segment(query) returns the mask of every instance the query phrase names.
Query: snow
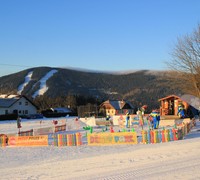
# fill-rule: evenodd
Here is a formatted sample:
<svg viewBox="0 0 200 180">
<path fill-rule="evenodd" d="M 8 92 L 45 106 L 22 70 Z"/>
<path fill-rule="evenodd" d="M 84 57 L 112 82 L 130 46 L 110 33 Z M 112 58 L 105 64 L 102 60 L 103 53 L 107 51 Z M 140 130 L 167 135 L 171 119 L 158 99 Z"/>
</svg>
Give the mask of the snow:
<svg viewBox="0 0 200 180">
<path fill-rule="evenodd" d="M 182 140 L 163 143 L 151 144 L 122 145 L 100 146 L 89 146 L 85 144 L 81 146 L 71 146 L 57 147 L 53 146 L 41 147 L 4 147 L 0 148 L 0 180 L 28 180 L 49 180 L 54 179 L 59 180 L 98 179 L 110 180 L 113 179 L 146 179 L 150 180 L 159 179 L 200 179 L 199 166 L 200 168 L 200 123 L 198 120 L 197 126 L 193 128 L 191 132 Z M 52 119 L 42 119 L 42 125 L 40 125 L 39 120 L 26 120 L 22 119 L 22 127 L 24 130 L 32 128 L 51 126 L 52 124 Z M 0 123 L 0 133 L 10 133 L 17 132 L 16 121 L 4 121 Z M 74 120 L 75 117 L 66 117 L 66 122 L 72 129 L 67 131 L 77 130 Z M 81 122 L 80 129 L 86 124 L 82 123 Z"/>
<path fill-rule="evenodd" d="M 46 81 L 51 77 L 57 72 L 58 72 L 58 71 L 54 69 L 50 71 L 47 74 L 39 80 L 40 86 L 39 90 L 38 90 L 34 93 L 32 97 L 35 98 L 36 96 L 43 95 L 48 89 L 47 84 L 46 86 Z M 18 94 L 21 94 L 24 89 L 28 84 L 31 81 L 32 77 L 33 71 L 29 72 L 25 77 L 25 80 L 23 84 L 19 85 L 18 90 Z"/>
<path fill-rule="evenodd" d="M 9 94 L 11 95 L 6 94 L 2 94 L 1 93 L 0 98 L 14 98 L 18 96 L 19 95 Z"/>
<path fill-rule="evenodd" d="M 46 81 L 51 77 L 57 72 L 58 72 L 58 70 L 54 70 L 56 69 L 50 71 L 42 78 L 41 78 L 39 82 L 40 82 L 40 89 L 35 92 L 32 96 L 34 99 L 36 96 L 43 95 L 48 89 L 48 88 L 46 84 Z"/>
<path fill-rule="evenodd" d="M 23 84 L 19 85 L 18 90 L 18 94 L 21 94 L 24 89 L 28 84 L 31 80 L 33 72 L 34 71 L 30 71 L 25 77 L 25 80 Z"/>
</svg>

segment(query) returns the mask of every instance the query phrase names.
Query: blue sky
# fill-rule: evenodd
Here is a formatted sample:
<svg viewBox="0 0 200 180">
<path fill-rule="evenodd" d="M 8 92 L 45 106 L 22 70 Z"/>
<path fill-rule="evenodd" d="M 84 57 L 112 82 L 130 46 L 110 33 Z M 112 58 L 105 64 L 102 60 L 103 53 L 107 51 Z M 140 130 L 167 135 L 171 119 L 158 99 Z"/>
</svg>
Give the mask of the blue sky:
<svg viewBox="0 0 200 180">
<path fill-rule="evenodd" d="M 20 71 L 32 67 L 46 66 L 55 67 L 71 67 L 102 71 L 120 71 L 146 69 L 153 70 L 162 70 L 167 68 L 165 62 L 171 59 L 170 54 L 173 48 L 177 38 L 191 33 L 197 26 L 200 21 L 200 0 L 133 0 L 0 0 L 0 68 L 1 66 L 0 76 Z"/>
</svg>

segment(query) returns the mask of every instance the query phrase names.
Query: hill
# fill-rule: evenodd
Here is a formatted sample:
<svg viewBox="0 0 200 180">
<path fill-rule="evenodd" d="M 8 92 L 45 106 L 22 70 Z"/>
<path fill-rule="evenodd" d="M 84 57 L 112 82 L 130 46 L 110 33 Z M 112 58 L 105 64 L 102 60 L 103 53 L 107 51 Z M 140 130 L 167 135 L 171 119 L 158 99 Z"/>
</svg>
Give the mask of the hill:
<svg viewBox="0 0 200 180">
<path fill-rule="evenodd" d="M 0 77 L 0 93 L 3 94 L 16 94 L 16 93 L 25 95 L 30 98 L 34 99 L 40 95 L 40 97 L 43 96 L 53 98 L 64 97 L 70 95 L 92 97 L 101 101 L 109 99 L 125 99 L 131 101 L 134 105 L 139 107 L 144 104 L 148 104 L 152 107 L 159 107 L 158 99 L 171 94 L 180 94 L 180 90 L 174 87 L 170 86 L 170 82 L 166 78 L 169 72 L 165 71 L 152 71 L 144 70 L 126 73 L 120 73 L 88 72 L 77 70 L 67 69 L 63 68 L 41 67 L 32 68 L 12 74 L 6 76 Z"/>
</svg>

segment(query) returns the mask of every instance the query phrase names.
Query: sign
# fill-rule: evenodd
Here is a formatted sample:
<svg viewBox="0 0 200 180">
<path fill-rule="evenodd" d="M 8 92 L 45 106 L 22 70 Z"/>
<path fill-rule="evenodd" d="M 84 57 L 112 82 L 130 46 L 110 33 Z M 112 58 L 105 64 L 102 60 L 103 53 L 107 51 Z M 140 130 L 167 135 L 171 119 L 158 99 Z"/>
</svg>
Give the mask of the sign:
<svg viewBox="0 0 200 180">
<path fill-rule="evenodd" d="M 123 144 L 137 144 L 137 136 L 136 132 L 118 132 L 114 133 L 95 133 L 89 134 L 87 135 L 88 145 L 106 145 Z"/>
<path fill-rule="evenodd" d="M 48 136 L 46 135 L 44 136 L 21 136 L 9 137 L 9 141 L 8 142 L 9 146 L 47 146 L 48 144 Z"/>
</svg>

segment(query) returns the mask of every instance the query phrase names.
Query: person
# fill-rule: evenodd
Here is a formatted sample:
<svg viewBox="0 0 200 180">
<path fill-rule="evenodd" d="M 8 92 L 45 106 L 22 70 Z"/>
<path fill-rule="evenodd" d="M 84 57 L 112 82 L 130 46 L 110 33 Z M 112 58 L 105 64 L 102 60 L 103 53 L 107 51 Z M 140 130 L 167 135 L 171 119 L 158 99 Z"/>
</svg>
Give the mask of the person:
<svg viewBox="0 0 200 180">
<path fill-rule="evenodd" d="M 185 118 L 185 114 L 184 105 L 183 104 L 179 104 L 178 107 L 178 114 L 179 118 Z"/>
<path fill-rule="evenodd" d="M 130 126 L 130 115 L 128 111 L 126 114 L 126 128 L 129 128 Z"/>
<path fill-rule="evenodd" d="M 149 130 L 151 126 L 153 129 L 153 118 L 150 113 L 147 118 L 148 122 Z"/>
<path fill-rule="evenodd" d="M 152 111 L 150 115 L 151 116 L 153 120 L 152 121 L 152 127 L 153 129 L 157 129 L 158 127 L 158 113 L 156 109 L 152 110 Z M 159 119 L 160 121 L 160 118 Z"/>
<path fill-rule="evenodd" d="M 143 122 L 142 118 L 143 119 L 141 110 L 138 108 L 138 111 L 136 113 L 138 117 L 139 121 L 139 125 L 141 125 L 142 127 L 143 130 L 143 126 L 142 120 Z"/>
<path fill-rule="evenodd" d="M 139 108 L 138 111 L 136 113 L 138 117 L 139 121 L 139 124 L 142 128 L 143 131 L 144 120 L 143 117 L 143 113 Z"/>
<path fill-rule="evenodd" d="M 141 126 L 143 131 L 144 122 L 144 118 L 143 118 L 145 110 L 147 109 L 147 105 L 144 105 L 139 109 L 138 110 L 136 113 L 139 119 L 139 123 Z"/>
<path fill-rule="evenodd" d="M 160 120 L 160 112 L 158 108 L 157 110 L 157 128 L 159 128 Z"/>
</svg>

